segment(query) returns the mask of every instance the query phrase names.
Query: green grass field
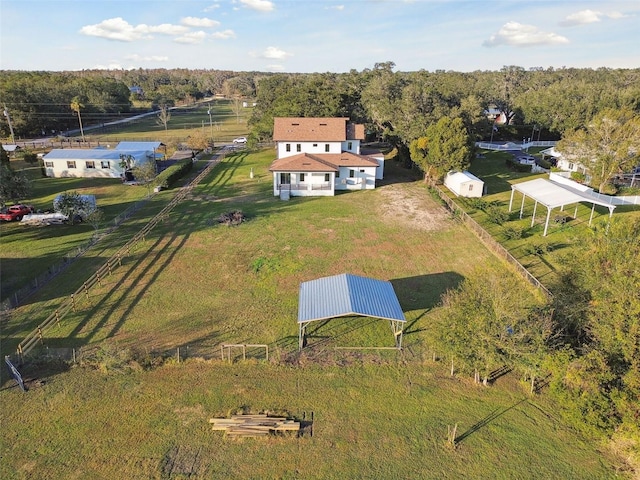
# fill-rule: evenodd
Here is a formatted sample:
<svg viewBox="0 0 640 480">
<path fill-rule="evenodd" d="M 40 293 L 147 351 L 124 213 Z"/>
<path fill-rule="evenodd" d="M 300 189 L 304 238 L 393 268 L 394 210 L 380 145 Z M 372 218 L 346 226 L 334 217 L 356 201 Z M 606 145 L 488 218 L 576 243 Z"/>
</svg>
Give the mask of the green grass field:
<svg viewBox="0 0 640 480">
<path fill-rule="evenodd" d="M 440 296 L 478 265 L 496 270 L 531 290 L 523 280 L 486 250 L 473 234 L 447 214 L 410 172 L 388 161 L 386 180 L 376 190 L 346 193 L 326 198 L 297 198 L 285 203 L 273 197 L 269 168 L 273 151 L 254 154 L 243 152 L 228 156 L 116 271 L 79 304 L 78 311 L 46 334 L 48 348 L 76 348 L 81 359 L 107 344 L 112 350 L 93 362 L 103 370 L 64 365 L 58 370 L 33 363 L 23 370 L 31 389 L 24 395 L 3 375 L 0 448 L 3 478 L 512 478 L 615 478 L 611 464 L 596 447 L 563 425 L 554 406 L 543 396 L 526 398 L 527 389 L 509 374 L 488 388 L 473 386 L 470 379 L 448 377 L 445 364 L 431 361 L 438 348 L 428 342 L 431 321 L 438 313 Z M 349 318 L 317 325 L 302 356 L 297 356 L 297 298 L 300 281 L 345 272 L 391 280 L 407 318 L 404 353 L 338 350 L 334 347 L 393 345 L 390 329 L 383 322 Z M 92 252 L 3 321 L 1 348 L 5 355 L 104 260 L 107 253 Z M 314 437 L 230 440 L 209 429 L 208 418 L 240 410 L 257 412 L 265 410 L 297 416 L 314 411 Z M 222 343 L 257 343 L 270 345 L 270 362 L 253 353 L 248 361 L 218 361 Z M 217 225 L 218 215 L 240 208 L 249 220 L 236 228 Z M 139 361 L 118 374 L 118 355 L 128 348 Z M 447 428 L 457 425 L 460 442 L 456 450 L 446 445 Z M 151 205 L 126 227 L 139 230 L 154 211 Z M 164 365 L 144 369 L 159 356 L 165 356 Z M 154 197 L 157 202 L 168 201 L 171 190 Z M 186 361 L 171 360 L 179 348 Z"/>
</svg>

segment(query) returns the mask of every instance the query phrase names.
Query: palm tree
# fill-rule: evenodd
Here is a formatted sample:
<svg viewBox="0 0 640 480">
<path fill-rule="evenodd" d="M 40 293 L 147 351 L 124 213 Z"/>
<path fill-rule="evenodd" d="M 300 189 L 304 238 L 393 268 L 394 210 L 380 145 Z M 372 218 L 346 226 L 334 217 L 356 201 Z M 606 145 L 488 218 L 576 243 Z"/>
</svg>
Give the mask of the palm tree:
<svg viewBox="0 0 640 480">
<path fill-rule="evenodd" d="M 84 106 L 80 101 L 80 100 L 77 96 L 73 98 L 71 102 L 70 107 L 73 111 L 77 113 L 79 121 L 80 129 L 82 139 L 83 143 L 85 140 L 82 123 L 80 111 Z"/>
</svg>

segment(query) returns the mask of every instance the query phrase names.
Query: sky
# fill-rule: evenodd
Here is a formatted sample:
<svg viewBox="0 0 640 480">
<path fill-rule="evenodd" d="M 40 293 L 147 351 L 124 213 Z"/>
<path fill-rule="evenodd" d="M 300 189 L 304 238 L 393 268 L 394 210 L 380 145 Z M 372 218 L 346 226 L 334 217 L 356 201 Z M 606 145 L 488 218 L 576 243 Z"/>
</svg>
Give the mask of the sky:
<svg viewBox="0 0 640 480">
<path fill-rule="evenodd" d="M 538 67 L 615 68 L 640 68 L 640 0 L 600 0 L 305 0 L 0 0 L 0 70 L 46 70 L 50 71 L 98 69 L 176 68 L 274 72 L 343 72 L 373 68 L 376 63 L 394 62 L 398 71 L 453 71 L 498 70 L 506 65 L 516 65 L 526 69 Z"/>
</svg>

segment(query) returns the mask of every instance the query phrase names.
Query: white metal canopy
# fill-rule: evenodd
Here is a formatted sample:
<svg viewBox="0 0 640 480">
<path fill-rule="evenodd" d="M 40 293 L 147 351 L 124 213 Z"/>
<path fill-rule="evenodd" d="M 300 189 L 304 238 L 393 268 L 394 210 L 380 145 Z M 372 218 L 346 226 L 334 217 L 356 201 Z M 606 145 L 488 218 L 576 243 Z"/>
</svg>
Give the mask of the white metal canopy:
<svg viewBox="0 0 640 480">
<path fill-rule="evenodd" d="M 520 211 L 520 219 L 523 215 L 524 201 L 526 197 L 532 198 L 535 202 L 531 226 L 533 227 L 535 220 L 535 216 L 538 203 L 540 203 L 547 208 L 547 214 L 543 236 L 547 235 L 549 221 L 551 210 L 559 207 L 562 211 L 565 206 L 584 202 L 592 204 L 592 208 L 589 223 L 590 226 L 593 218 L 595 204 L 609 208 L 609 216 L 611 217 L 615 206 L 596 199 L 590 196 L 586 196 L 548 180 L 539 178 L 533 180 L 511 185 L 512 191 L 509 206 L 511 212 L 515 190 L 519 192 L 523 195 Z"/>
<path fill-rule="evenodd" d="M 389 320 L 394 335 L 396 348 L 401 348 L 402 344 L 403 325 L 406 321 L 405 317 L 392 285 L 390 282 L 347 274 L 334 275 L 306 282 L 300 284 L 298 319 L 299 331 L 299 349 L 303 347 L 306 328 L 309 322 L 347 316 L 365 316 Z"/>
</svg>

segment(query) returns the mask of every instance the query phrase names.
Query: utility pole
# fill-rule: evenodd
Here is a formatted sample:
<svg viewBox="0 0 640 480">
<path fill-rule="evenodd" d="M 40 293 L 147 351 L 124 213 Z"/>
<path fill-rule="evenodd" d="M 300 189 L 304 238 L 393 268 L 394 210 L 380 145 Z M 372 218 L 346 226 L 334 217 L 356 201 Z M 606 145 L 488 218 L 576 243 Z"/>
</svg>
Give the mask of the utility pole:
<svg viewBox="0 0 640 480">
<path fill-rule="evenodd" d="M 4 105 L 4 109 L 3 113 L 6 118 L 9 126 L 12 143 L 15 144 L 15 139 L 11 121 L 8 109 L 7 108 L 5 103 Z"/>
</svg>

